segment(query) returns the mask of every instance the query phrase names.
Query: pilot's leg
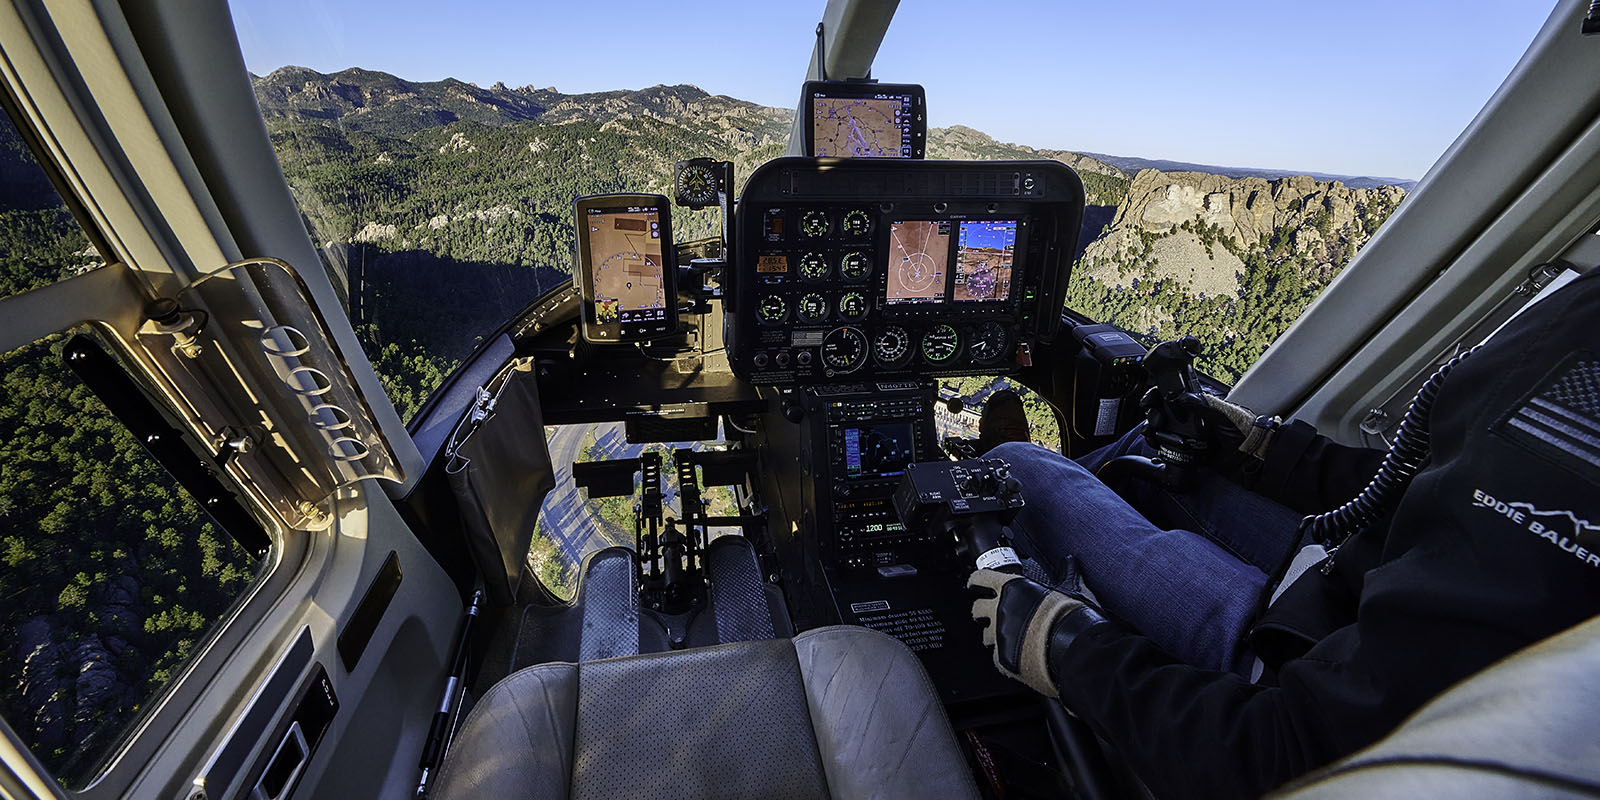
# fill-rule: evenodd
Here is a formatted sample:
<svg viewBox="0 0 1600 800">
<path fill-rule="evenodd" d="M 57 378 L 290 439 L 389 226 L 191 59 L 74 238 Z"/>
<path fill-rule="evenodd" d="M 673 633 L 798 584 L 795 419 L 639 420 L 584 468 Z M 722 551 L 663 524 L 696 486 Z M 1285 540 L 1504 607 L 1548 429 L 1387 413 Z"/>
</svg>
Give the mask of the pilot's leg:
<svg viewBox="0 0 1600 800">
<path fill-rule="evenodd" d="M 1070 554 L 1080 561 L 1087 582 L 1107 611 L 1139 630 L 1180 660 L 1201 667 L 1247 674 L 1251 658 L 1242 643 L 1270 570 L 1248 562 L 1206 536 L 1183 528 L 1163 528 L 1147 519 L 1081 465 L 1044 448 L 1024 443 L 1007 443 L 989 453 L 1006 460 L 1021 483 L 1026 504 L 1012 525 L 1018 551 L 1055 569 Z M 1293 523 L 1279 538 L 1284 554 L 1293 544 Z"/>
<path fill-rule="evenodd" d="M 1251 491 L 1204 467 L 1200 467 L 1192 473 L 1189 485 L 1181 492 L 1132 475 L 1108 485 L 1155 525 L 1163 528 L 1187 530 L 1203 534 L 1234 555 L 1270 574 L 1280 567 L 1290 548 L 1298 542 L 1292 541 L 1302 516 L 1288 508 Z M 1156 452 L 1144 439 L 1141 426 L 1134 429 L 1115 442 L 1076 460 L 1089 471 L 1099 475 L 1101 467 L 1114 458 L 1124 455 L 1156 456 Z"/>
</svg>

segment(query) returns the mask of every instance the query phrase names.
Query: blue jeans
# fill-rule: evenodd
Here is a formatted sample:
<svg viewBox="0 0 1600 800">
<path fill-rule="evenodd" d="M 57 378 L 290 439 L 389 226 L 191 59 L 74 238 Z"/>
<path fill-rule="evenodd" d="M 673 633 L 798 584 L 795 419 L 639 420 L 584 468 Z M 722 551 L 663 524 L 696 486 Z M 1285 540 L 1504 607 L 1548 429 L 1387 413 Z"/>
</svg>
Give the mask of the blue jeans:
<svg viewBox="0 0 1600 800">
<path fill-rule="evenodd" d="M 1139 631 L 1179 660 L 1197 667 L 1248 675 L 1253 656 L 1243 641 L 1271 575 L 1299 543 L 1296 535 L 1300 517 L 1291 510 L 1202 469 L 1193 486 L 1180 493 L 1136 479 L 1116 492 L 1095 477 L 1095 471 L 1110 459 L 1125 454 L 1151 455 L 1137 428 L 1122 439 L 1075 462 L 1055 452 L 1027 443 L 1003 443 L 987 455 L 1005 459 L 1022 485 L 1026 504 L 1011 526 L 1017 550 L 1059 579 L 1068 555 L 1078 559 L 1085 581 L 1109 614 Z"/>
</svg>

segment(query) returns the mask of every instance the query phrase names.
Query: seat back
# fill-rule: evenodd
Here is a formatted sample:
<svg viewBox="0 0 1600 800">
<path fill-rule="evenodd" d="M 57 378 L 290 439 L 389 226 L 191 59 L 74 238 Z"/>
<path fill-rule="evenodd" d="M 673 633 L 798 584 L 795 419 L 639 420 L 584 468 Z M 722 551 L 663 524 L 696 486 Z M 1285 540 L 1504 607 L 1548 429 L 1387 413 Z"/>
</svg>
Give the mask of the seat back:
<svg viewBox="0 0 1600 800">
<path fill-rule="evenodd" d="M 1356 797 L 1367 798 L 1451 797 L 1455 798 L 1600 797 L 1600 660 L 1600 616 L 1499 661 L 1432 700 L 1381 741 L 1337 763 L 1289 784 L 1272 796 L 1297 800 Z"/>
</svg>

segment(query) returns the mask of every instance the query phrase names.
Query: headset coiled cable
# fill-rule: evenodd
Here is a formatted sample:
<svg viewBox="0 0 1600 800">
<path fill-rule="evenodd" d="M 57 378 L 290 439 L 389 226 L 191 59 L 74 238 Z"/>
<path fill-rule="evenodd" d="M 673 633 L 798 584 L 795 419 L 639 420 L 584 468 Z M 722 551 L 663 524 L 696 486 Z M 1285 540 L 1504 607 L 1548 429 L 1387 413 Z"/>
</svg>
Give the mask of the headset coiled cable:
<svg viewBox="0 0 1600 800">
<path fill-rule="evenodd" d="M 1481 348 L 1480 344 L 1451 358 L 1426 380 L 1408 407 L 1388 452 L 1373 477 L 1359 494 L 1334 510 L 1302 519 L 1301 531 L 1309 531 L 1313 540 L 1327 548 L 1330 555 L 1323 572 L 1330 572 L 1333 564 L 1332 555 L 1350 536 L 1370 526 L 1395 508 L 1410 482 L 1428 461 L 1431 448 L 1429 420 L 1441 385 L 1458 364 Z"/>
</svg>

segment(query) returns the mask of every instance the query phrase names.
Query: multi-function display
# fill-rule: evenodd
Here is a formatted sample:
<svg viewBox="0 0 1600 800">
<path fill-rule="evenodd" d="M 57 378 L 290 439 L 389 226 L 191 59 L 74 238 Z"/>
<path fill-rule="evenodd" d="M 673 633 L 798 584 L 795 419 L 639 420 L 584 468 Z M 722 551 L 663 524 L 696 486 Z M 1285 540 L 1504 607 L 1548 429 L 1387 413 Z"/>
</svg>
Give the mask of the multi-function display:
<svg viewBox="0 0 1600 800">
<path fill-rule="evenodd" d="M 887 304 L 939 302 L 944 299 L 950 256 L 950 234 L 951 222 L 947 220 L 929 221 L 894 221 L 891 226 L 886 296 Z"/>
<path fill-rule="evenodd" d="M 806 83 L 803 110 L 810 109 L 806 121 L 806 140 L 809 154 L 817 157 L 890 158 L 910 159 L 923 157 L 927 126 L 923 115 L 924 95 L 922 87 L 914 85 L 864 84 L 812 81 Z"/>
</svg>

